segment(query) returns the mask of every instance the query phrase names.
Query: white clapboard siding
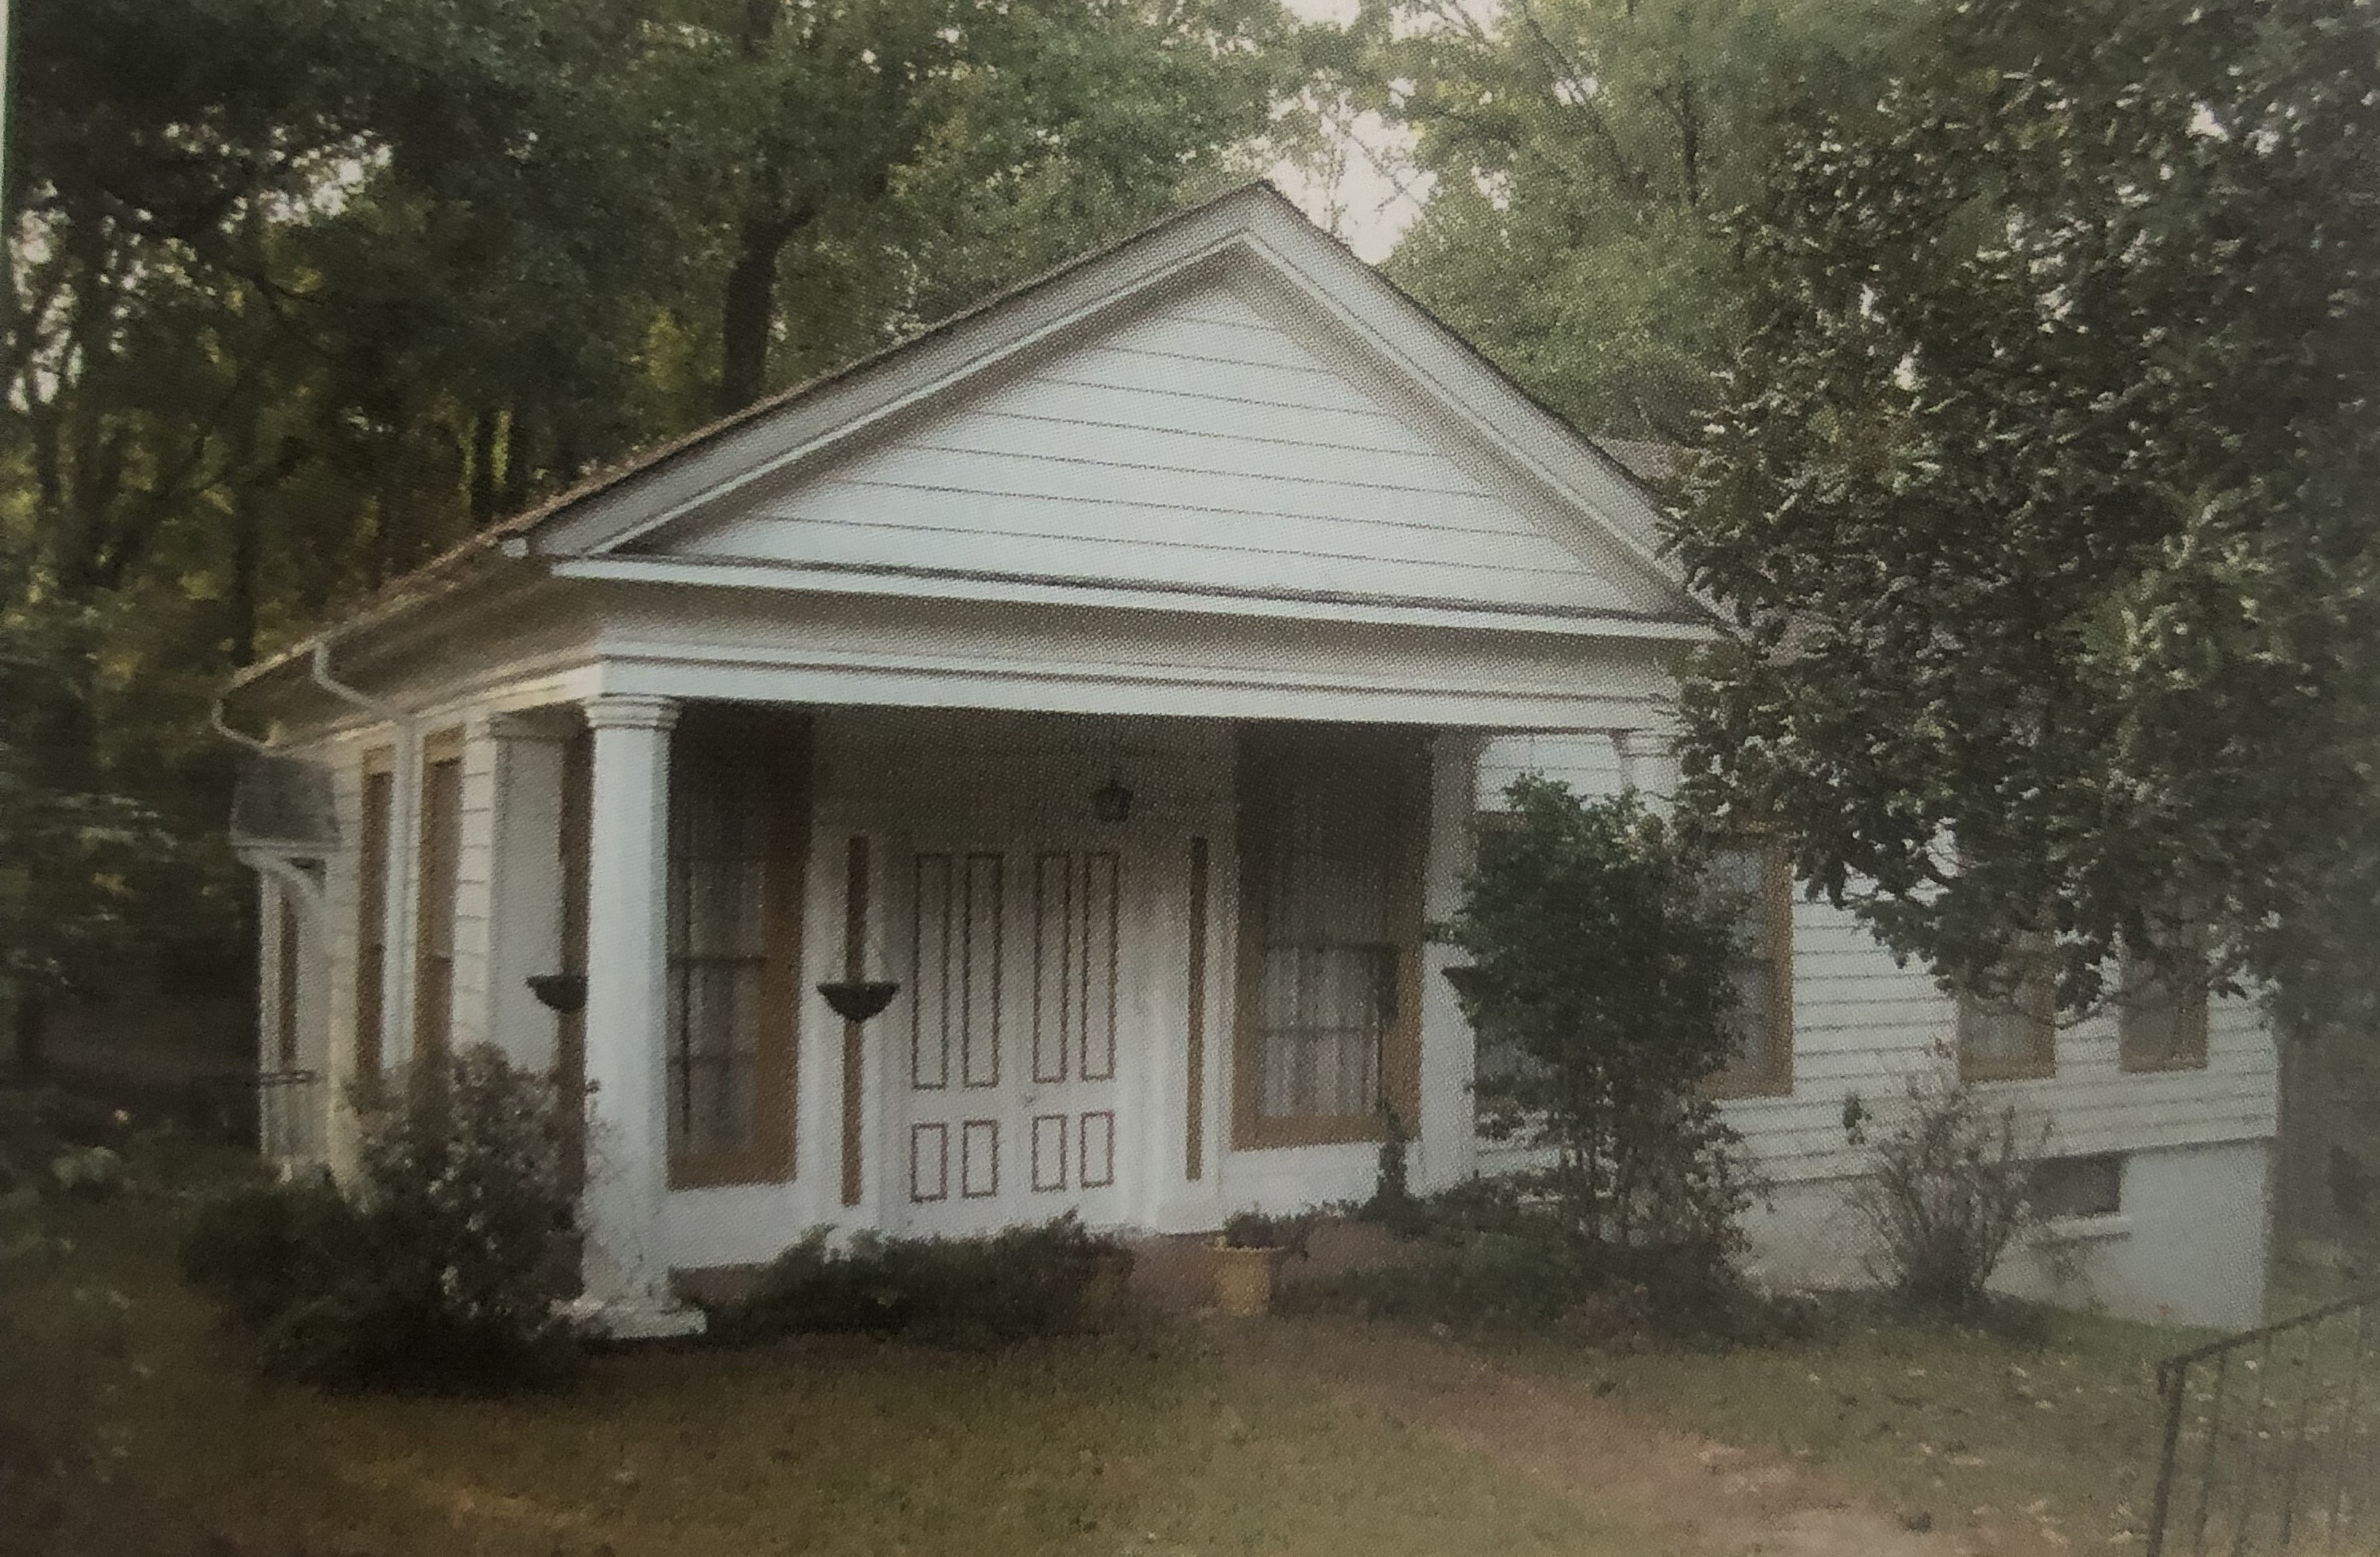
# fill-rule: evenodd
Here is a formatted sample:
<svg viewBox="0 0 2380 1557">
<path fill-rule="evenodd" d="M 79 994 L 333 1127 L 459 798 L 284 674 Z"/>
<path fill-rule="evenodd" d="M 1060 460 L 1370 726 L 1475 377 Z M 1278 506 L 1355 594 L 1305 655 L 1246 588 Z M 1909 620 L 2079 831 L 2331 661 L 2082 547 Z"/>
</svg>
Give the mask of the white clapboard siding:
<svg viewBox="0 0 2380 1557">
<path fill-rule="evenodd" d="M 462 759 L 454 936 L 451 1043 L 455 1051 L 492 1040 L 488 1022 L 492 933 L 496 776 L 494 742 L 483 736 L 465 741 Z"/>
<path fill-rule="evenodd" d="M 649 548 L 673 554 L 842 568 L 920 569 L 1223 591 L 1305 591 L 1532 609 L 1615 611 L 1642 597 L 1642 580 L 1605 578 L 1550 528 L 1442 446 L 1367 393 L 1353 377 L 1223 286 L 1159 303 L 995 384 L 930 411 L 868 445 L 824 462 L 738 510 L 651 538 Z"/>
<path fill-rule="evenodd" d="M 1793 913 L 1794 1021 L 1793 1087 L 1791 1096 L 1730 1101 L 1725 1109 L 1770 1176 L 1780 1182 L 1841 1177 L 1864 1171 L 1865 1152 L 1848 1142 L 1841 1123 L 1846 1097 L 1856 1092 L 1870 1110 L 1888 1118 L 1912 1075 L 1942 1064 L 1955 1032 L 1955 1004 L 1919 965 L 1900 966 L 1847 911 L 1798 899 Z M 2053 1077 L 1982 1085 L 1986 1099 L 2017 1106 L 2029 1132 L 2048 1125 L 2051 1150 L 2064 1155 L 2137 1150 L 2269 1137 L 2276 1132 L 2277 1077 L 2273 1040 L 2253 1003 L 2228 999 L 2211 1009 L 2208 1064 L 2202 1069 L 2129 1074 L 2119 1069 L 2114 1017 L 2098 1016 L 2060 1032 Z M 1597 733 L 1503 735 L 1484 742 L 1476 772 L 1480 809 L 1499 810 L 1503 789 L 1523 772 L 1560 780 L 1585 797 L 1611 794 L 1621 786 L 1621 763 L 1609 736 Z"/>
</svg>

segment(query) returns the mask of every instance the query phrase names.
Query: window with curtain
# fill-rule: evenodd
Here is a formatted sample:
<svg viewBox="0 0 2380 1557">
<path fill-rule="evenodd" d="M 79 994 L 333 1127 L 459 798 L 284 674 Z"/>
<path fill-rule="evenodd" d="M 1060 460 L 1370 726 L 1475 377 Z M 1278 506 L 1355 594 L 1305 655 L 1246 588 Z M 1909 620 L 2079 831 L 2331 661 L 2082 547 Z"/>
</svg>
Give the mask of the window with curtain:
<svg viewBox="0 0 2380 1557">
<path fill-rule="evenodd" d="M 792 1172 L 793 964 L 797 955 L 800 841 L 807 832 L 805 765 L 795 723 L 691 712 L 681 725 L 670 772 L 665 1077 L 672 1183 L 686 1186 L 783 1178 Z"/>
<path fill-rule="evenodd" d="M 1283 1144 L 1377 1134 L 1388 1108 L 1397 1107 L 1413 1127 L 1409 1050 L 1414 1042 L 1419 929 L 1415 790 L 1416 743 L 1393 732 L 1271 728 L 1248 737 L 1243 767 L 1243 900 L 1242 1123 L 1252 1144 Z"/>
<path fill-rule="evenodd" d="M 761 973 L 766 963 L 765 930 L 766 835 L 765 797 L 750 771 L 735 763 L 711 760 L 679 763 L 673 786 L 670 874 L 668 1077 L 669 1127 L 673 1151 L 695 1155 L 746 1150 L 753 1143 Z"/>
<path fill-rule="evenodd" d="M 1738 1007 L 1738 1050 L 1731 1063 L 1713 1078 L 1714 1090 L 1724 1096 L 1774 1096 L 1791 1093 L 1792 1049 L 1791 930 L 1791 870 L 1784 853 L 1769 844 L 1753 842 L 1713 851 L 1712 885 L 1746 904 L 1733 968 Z"/>
</svg>

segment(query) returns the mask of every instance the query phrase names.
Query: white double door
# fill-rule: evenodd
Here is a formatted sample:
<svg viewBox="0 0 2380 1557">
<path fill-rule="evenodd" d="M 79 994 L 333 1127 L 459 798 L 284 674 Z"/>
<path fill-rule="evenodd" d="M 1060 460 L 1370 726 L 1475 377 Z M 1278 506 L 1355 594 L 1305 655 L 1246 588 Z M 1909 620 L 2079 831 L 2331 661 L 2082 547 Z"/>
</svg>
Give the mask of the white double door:
<svg viewBox="0 0 2380 1557">
<path fill-rule="evenodd" d="M 1050 1218 L 1072 1209 L 1091 1223 L 1120 1220 L 1122 1160 L 1119 1007 L 1123 973 L 1123 857 L 1112 847 L 1064 843 L 1007 847 L 910 843 L 894 857 L 904 878 L 892 901 L 902 949 L 892 1076 L 895 1198 L 912 1234 L 965 1235 Z"/>
</svg>

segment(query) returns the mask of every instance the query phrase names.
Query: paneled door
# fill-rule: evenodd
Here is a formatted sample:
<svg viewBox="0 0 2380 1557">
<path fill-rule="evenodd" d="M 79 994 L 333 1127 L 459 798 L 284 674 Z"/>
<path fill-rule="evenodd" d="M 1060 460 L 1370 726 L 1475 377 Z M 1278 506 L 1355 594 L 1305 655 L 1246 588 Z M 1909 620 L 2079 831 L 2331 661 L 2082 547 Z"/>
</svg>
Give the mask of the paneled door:
<svg viewBox="0 0 2380 1557">
<path fill-rule="evenodd" d="M 963 1235 L 1048 1219 L 1072 1209 L 1091 1223 L 1115 1220 L 1120 1209 L 1119 1049 L 1123 867 L 1116 850 L 1054 845 L 1024 848 L 917 848 L 906 856 L 907 944 L 893 1077 L 905 1109 L 894 1135 L 898 1195 L 914 1233 Z"/>
</svg>

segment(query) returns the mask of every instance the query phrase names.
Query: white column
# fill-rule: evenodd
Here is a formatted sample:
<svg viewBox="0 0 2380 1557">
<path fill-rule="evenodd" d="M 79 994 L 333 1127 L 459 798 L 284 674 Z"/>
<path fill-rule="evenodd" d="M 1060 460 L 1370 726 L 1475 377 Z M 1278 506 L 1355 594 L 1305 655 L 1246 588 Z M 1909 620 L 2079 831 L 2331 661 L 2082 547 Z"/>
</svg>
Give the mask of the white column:
<svg viewBox="0 0 2380 1557">
<path fill-rule="evenodd" d="M 1424 947 L 1420 1061 L 1421 1114 L 1409 1171 L 1415 1190 L 1427 1193 L 1448 1187 L 1475 1172 L 1475 1040 L 1444 972 L 1461 955 L 1454 947 L 1431 943 Z M 1472 858 L 1472 835 L 1475 824 L 1478 737 L 1466 731 L 1440 731 L 1432 744 L 1424 894 L 1425 918 L 1438 923 L 1453 915 Z"/>
<path fill-rule="evenodd" d="M 584 1210 L 586 1295 L 599 1322 L 617 1334 L 677 1333 L 700 1327 L 699 1313 L 675 1306 L 670 1298 L 662 1226 L 668 1154 L 662 1061 L 665 1026 L 667 818 L 670 736 L 678 711 L 673 699 L 607 694 L 585 705 L 593 740 L 587 1041 L 591 1117 Z"/>
</svg>

